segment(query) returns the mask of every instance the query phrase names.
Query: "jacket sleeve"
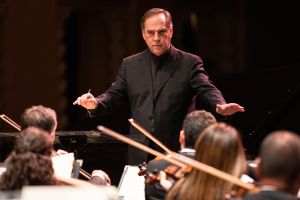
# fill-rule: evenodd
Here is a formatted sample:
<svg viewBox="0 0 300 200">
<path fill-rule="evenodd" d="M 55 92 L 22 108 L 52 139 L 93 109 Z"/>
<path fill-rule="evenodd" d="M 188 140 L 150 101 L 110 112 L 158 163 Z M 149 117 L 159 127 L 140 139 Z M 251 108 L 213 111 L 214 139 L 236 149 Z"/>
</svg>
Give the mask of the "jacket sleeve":
<svg viewBox="0 0 300 200">
<path fill-rule="evenodd" d="M 215 87 L 209 79 L 207 72 L 205 71 L 203 67 L 203 63 L 200 57 L 196 57 L 196 58 L 190 72 L 190 84 L 193 89 L 197 95 L 198 101 L 205 107 L 209 109 L 211 113 L 219 119 L 225 117 L 221 115 L 219 115 L 216 111 L 216 105 L 219 104 L 221 105 L 226 103 L 221 92 Z"/>
</svg>

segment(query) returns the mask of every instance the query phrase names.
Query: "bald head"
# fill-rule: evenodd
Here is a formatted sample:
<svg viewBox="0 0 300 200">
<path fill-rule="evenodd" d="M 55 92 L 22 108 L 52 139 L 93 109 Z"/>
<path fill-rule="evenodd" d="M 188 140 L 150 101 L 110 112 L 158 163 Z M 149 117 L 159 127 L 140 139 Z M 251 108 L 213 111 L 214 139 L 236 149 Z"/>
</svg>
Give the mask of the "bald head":
<svg viewBox="0 0 300 200">
<path fill-rule="evenodd" d="M 264 140 L 261 145 L 260 154 L 261 159 L 260 168 L 260 178 L 270 178 L 283 180 L 287 183 L 291 183 L 296 180 L 299 174 L 300 170 L 300 137 L 296 134 L 292 132 L 286 131 L 276 131 L 267 136 Z"/>
</svg>

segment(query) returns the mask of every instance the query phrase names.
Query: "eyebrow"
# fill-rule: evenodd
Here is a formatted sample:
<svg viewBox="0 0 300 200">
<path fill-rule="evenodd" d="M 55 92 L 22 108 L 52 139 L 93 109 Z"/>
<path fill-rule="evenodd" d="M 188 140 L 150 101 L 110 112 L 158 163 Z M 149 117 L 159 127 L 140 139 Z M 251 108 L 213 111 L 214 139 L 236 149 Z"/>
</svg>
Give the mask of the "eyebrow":
<svg viewBox="0 0 300 200">
<path fill-rule="evenodd" d="M 161 28 L 163 29 L 158 30 L 158 32 L 162 31 L 166 31 L 168 29 L 164 28 Z M 155 30 L 149 29 L 147 30 L 145 31 L 147 32 L 153 32 Z"/>
</svg>

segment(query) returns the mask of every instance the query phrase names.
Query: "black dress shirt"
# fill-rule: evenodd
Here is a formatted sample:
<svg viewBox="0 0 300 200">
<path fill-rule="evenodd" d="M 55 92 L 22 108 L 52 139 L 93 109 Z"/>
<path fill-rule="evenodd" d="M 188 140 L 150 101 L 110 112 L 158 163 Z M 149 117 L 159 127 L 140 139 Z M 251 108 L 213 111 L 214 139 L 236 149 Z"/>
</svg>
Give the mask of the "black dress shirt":
<svg viewBox="0 0 300 200">
<path fill-rule="evenodd" d="M 166 61 L 169 54 L 169 48 L 166 52 L 159 56 L 158 56 L 154 54 L 150 51 L 150 58 L 151 66 L 152 80 L 153 92 L 154 96 L 156 96 L 157 88 L 158 87 L 162 72 L 165 62 Z M 154 129 L 154 114 L 152 113 L 151 127 L 150 130 L 151 134 L 153 134 L 155 130 Z M 153 148 L 153 144 L 149 146 Z"/>
</svg>

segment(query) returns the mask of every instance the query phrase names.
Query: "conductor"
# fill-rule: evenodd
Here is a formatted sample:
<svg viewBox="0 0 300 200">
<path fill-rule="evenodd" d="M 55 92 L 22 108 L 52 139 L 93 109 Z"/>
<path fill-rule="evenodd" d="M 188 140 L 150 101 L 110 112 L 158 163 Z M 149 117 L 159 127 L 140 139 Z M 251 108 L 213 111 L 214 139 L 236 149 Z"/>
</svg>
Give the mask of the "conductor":
<svg viewBox="0 0 300 200">
<path fill-rule="evenodd" d="M 104 93 L 95 98 L 92 94 L 88 93 L 81 96 L 74 103 L 82 106 L 87 109 L 90 117 L 102 115 L 116 110 L 125 102 L 130 102 L 132 118 L 169 148 L 174 151 L 180 150 L 178 140 L 183 121 L 188 112 L 192 112 L 195 108 L 196 95 L 200 100 L 206 106 L 208 111 L 212 113 L 217 117 L 231 115 L 237 112 L 244 112 L 244 108 L 234 103 L 226 103 L 221 93 L 212 83 L 203 67 L 203 63 L 200 57 L 182 51 L 177 49 L 171 44 L 171 40 L 173 33 L 173 28 L 172 17 L 168 11 L 158 8 L 153 8 L 146 12 L 141 20 L 142 35 L 148 47 L 146 50 L 138 54 L 125 58 L 122 63 L 114 84 Z M 129 145 L 128 151 L 129 153 L 129 165 L 137 165 L 153 158 L 146 153 Z M 131 137 L 144 141 L 145 145 L 162 152 L 162 149 L 147 138 L 135 128 L 131 126 L 130 131 Z"/>
</svg>

